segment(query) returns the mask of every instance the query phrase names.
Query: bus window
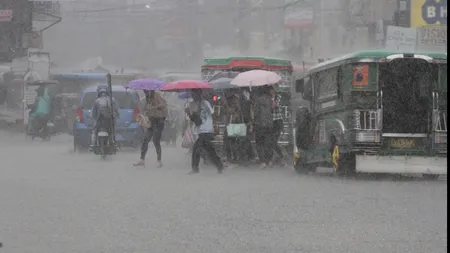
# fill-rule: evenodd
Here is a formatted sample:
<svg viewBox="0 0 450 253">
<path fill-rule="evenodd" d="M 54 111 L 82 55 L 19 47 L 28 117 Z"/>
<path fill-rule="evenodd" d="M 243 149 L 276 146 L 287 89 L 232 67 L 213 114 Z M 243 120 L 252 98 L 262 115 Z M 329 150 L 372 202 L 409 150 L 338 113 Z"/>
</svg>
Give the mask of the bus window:
<svg viewBox="0 0 450 253">
<path fill-rule="evenodd" d="M 303 93 L 302 95 L 303 99 L 311 101 L 313 96 L 313 92 L 312 79 L 309 77 L 305 77 L 304 80 L 304 84 Z"/>
<path fill-rule="evenodd" d="M 332 97 L 337 96 L 338 88 L 337 83 L 338 71 L 337 67 L 332 69 L 326 70 L 319 73 L 318 74 L 316 79 L 315 80 L 315 85 L 317 85 L 317 98 L 320 99 L 327 99 Z"/>
</svg>

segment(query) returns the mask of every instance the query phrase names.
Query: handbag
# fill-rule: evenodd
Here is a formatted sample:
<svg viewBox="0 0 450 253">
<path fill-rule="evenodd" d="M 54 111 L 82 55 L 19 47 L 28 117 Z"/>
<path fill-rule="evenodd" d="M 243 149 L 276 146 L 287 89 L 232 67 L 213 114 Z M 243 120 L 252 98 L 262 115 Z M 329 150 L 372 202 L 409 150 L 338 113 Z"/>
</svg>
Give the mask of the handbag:
<svg viewBox="0 0 450 253">
<path fill-rule="evenodd" d="M 227 133 L 228 137 L 246 137 L 247 135 L 247 126 L 245 123 L 241 123 L 239 124 L 231 124 L 227 125 Z"/>
<path fill-rule="evenodd" d="M 141 114 L 139 115 L 137 120 L 139 125 L 143 127 L 148 129 L 149 128 L 151 127 L 151 122 L 145 115 Z"/>
<path fill-rule="evenodd" d="M 184 133 L 182 142 L 181 147 L 184 148 L 188 149 L 192 147 L 194 144 L 196 140 L 195 136 L 194 135 L 191 127 L 188 127 Z"/>
<path fill-rule="evenodd" d="M 230 137 L 246 137 L 247 135 L 247 125 L 244 123 L 231 123 L 227 125 L 227 136 Z M 232 120 L 232 115 L 230 120 L 231 122 Z"/>
</svg>

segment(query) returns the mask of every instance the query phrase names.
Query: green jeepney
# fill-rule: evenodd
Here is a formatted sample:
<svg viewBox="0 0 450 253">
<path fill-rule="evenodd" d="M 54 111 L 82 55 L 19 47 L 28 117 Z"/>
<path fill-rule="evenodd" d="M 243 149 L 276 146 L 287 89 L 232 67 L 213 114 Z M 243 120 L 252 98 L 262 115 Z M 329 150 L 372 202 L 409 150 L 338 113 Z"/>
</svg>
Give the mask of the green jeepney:
<svg viewBox="0 0 450 253">
<path fill-rule="evenodd" d="M 297 171 L 313 170 L 318 166 L 332 166 L 337 174 L 354 172 L 375 173 L 422 174 L 429 178 L 436 178 L 440 175 L 447 174 L 447 54 L 427 52 L 405 53 L 380 50 L 356 52 L 318 64 L 307 71 L 303 77 L 296 81 L 292 102 L 297 105 L 303 105 L 303 110 L 296 106 L 292 118 L 295 127 L 294 166 Z"/>
</svg>

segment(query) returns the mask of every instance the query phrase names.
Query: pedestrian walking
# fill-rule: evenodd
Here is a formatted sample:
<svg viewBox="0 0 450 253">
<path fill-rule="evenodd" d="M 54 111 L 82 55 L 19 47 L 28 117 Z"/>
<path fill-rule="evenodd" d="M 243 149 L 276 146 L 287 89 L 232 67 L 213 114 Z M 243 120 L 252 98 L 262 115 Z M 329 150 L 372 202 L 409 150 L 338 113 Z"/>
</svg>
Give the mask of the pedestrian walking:
<svg viewBox="0 0 450 253">
<path fill-rule="evenodd" d="M 275 88 L 271 85 L 269 91 L 271 96 L 272 102 L 273 120 L 272 135 L 271 133 L 272 139 L 272 145 L 273 149 L 278 156 L 280 165 L 284 166 L 285 165 L 284 156 L 282 148 L 278 145 L 278 141 L 283 130 L 284 126 L 284 120 L 283 122 L 284 117 L 281 105 L 281 97 L 278 93 L 277 95 Z M 270 166 L 272 165 L 273 161 L 271 161 L 269 165 Z"/>
<path fill-rule="evenodd" d="M 255 136 L 256 147 L 259 159 L 261 163 L 260 168 L 263 169 L 267 167 L 271 163 L 273 155 L 272 136 L 273 119 L 272 108 L 272 100 L 269 91 L 268 87 L 264 86 L 260 88 L 256 96 L 254 106 L 254 114 Z"/>
<path fill-rule="evenodd" d="M 199 166 L 201 155 L 201 151 L 204 150 L 207 154 L 211 162 L 216 166 L 219 173 L 223 171 L 224 166 L 220 158 L 217 154 L 212 144 L 212 141 L 214 137 L 213 120 L 212 116 L 214 112 L 212 107 L 210 103 L 202 97 L 202 90 L 198 89 L 192 91 L 193 100 L 186 109 L 186 113 L 187 113 L 191 121 L 195 122 L 195 129 L 198 133 L 198 137 L 194 144 L 192 154 L 192 159 L 191 164 L 192 170 L 189 174 L 194 174 L 199 172 Z"/>
<path fill-rule="evenodd" d="M 247 135 L 243 142 L 242 148 L 247 157 L 247 162 L 254 162 L 255 156 L 253 149 L 253 147 L 251 141 L 253 139 L 253 135 L 252 108 L 252 101 L 250 95 L 250 90 L 246 87 L 247 88 L 242 88 L 242 92 L 240 98 L 241 111 L 243 118 L 244 123 L 247 125 Z"/>
<path fill-rule="evenodd" d="M 141 148 L 141 154 L 139 162 L 136 163 L 135 166 L 145 166 L 145 157 L 148 150 L 149 141 L 153 140 L 157 156 L 157 167 L 162 167 L 162 151 L 160 142 L 163 130 L 164 130 L 165 122 L 167 115 L 167 106 L 166 102 L 162 96 L 158 93 L 154 91 L 144 91 L 146 96 L 145 101 L 144 109 L 144 113 L 149 120 L 150 125 L 147 129 L 145 135 Z"/>
<path fill-rule="evenodd" d="M 230 124 L 236 124 L 243 123 L 243 119 L 240 105 L 239 96 L 236 92 L 225 92 L 225 99 L 226 100 L 225 107 L 225 126 L 228 126 Z M 232 137 L 228 136 L 227 130 L 225 127 L 224 134 L 224 145 L 226 153 L 227 161 L 231 163 L 238 161 L 238 157 L 240 157 L 238 148 L 240 141 L 238 137 Z"/>
</svg>

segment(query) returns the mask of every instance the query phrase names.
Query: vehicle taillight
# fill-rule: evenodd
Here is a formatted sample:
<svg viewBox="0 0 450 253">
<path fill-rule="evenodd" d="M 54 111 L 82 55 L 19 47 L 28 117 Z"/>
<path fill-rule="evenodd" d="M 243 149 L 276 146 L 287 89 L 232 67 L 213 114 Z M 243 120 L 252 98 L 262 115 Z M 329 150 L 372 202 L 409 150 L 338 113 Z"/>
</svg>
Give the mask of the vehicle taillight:
<svg viewBox="0 0 450 253">
<path fill-rule="evenodd" d="M 438 132 L 436 133 L 435 134 L 435 144 L 446 145 L 447 143 L 447 133 L 442 132 Z"/>
<path fill-rule="evenodd" d="M 140 113 L 140 111 L 138 107 L 136 107 L 133 111 L 133 115 L 132 122 L 136 122 L 138 121 L 138 117 Z"/>
<path fill-rule="evenodd" d="M 84 123 L 83 112 L 82 108 L 81 107 L 77 109 L 76 112 L 76 122 L 83 123 Z"/>
</svg>

